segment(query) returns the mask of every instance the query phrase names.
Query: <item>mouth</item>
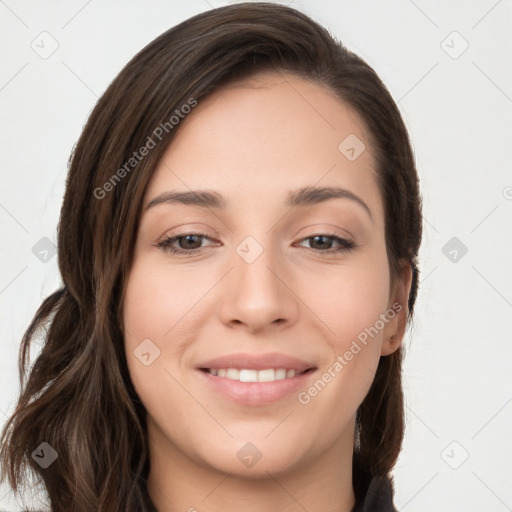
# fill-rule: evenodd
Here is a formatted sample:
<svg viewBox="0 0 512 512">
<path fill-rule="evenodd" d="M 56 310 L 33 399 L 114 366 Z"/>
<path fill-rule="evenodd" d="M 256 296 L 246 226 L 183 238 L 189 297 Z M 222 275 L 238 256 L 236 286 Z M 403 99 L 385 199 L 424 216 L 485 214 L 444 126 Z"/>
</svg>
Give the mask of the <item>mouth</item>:
<svg viewBox="0 0 512 512">
<path fill-rule="evenodd" d="M 290 397 L 307 387 L 310 379 L 317 369 L 315 365 L 298 359 L 280 354 L 253 355 L 247 354 L 233 354 L 201 363 L 196 368 L 196 373 L 204 384 L 220 398 L 239 405 L 250 406 L 260 406 L 269 405 Z"/>
<path fill-rule="evenodd" d="M 281 368 L 269 368 L 260 370 L 231 368 L 199 368 L 200 371 L 207 373 L 215 377 L 219 377 L 247 383 L 266 382 L 273 382 L 286 379 L 292 379 L 294 378 L 315 370 L 317 368 L 309 368 L 305 370 L 301 370 Z"/>
</svg>

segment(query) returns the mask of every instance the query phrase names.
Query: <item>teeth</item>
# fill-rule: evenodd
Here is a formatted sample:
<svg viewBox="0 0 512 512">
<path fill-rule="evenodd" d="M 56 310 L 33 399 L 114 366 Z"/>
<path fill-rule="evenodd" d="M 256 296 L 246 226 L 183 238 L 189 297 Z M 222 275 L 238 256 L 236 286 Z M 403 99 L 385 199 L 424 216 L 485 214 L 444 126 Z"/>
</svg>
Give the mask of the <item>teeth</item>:
<svg viewBox="0 0 512 512">
<path fill-rule="evenodd" d="M 275 371 L 275 379 L 277 380 L 281 380 L 287 378 L 287 373 L 286 369 L 279 369 Z M 290 374 L 292 377 L 295 376 L 295 370 L 290 370 L 291 374 Z"/>
<path fill-rule="evenodd" d="M 229 369 L 227 369 L 226 377 L 230 379 L 236 380 L 240 380 L 240 370 L 231 368 Z"/>
<path fill-rule="evenodd" d="M 271 382 L 275 380 L 275 370 L 273 369 L 266 369 L 264 370 L 258 371 L 254 371 L 255 377 L 257 377 L 257 381 L 260 382 Z M 256 383 L 256 380 L 251 381 Z"/>
<path fill-rule="evenodd" d="M 291 369 L 288 370 L 284 369 L 265 369 L 260 371 L 251 369 L 240 369 L 230 368 L 228 369 L 209 369 L 208 372 L 214 376 L 225 377 L 234 380 L 238 380 L 242 382 L 271 382 L 288 378 L 292 378 L 301 373 Z"/>
</svg>

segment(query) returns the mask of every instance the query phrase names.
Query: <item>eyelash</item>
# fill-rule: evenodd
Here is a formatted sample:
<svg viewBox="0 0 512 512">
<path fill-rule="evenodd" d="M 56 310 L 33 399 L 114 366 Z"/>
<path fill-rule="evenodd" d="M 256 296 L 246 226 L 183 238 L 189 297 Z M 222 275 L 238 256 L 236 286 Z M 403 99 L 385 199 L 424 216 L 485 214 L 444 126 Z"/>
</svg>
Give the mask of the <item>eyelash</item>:
<svg viewBox="0 0 512 512">
<path fill-rule="evenodd" d="M 189 236 L 200 237 L 214 241 L 207 235 L 200 233 L 184 233 L 172 237 L 168 237 L 156 244 L 160 248 L 166 252 L 176 255 L 192 256 L 205 248 L 202 247 L 189 250 L 179 249 L 171 247 L 171 244 L 182 238 Z M 325 250 L 315 249 L 310 249 L 315 252 L 322 254 L 330 254 L 347 252 L 357 247 L 355 243 L 349 240 L 340 237 L 334 234 L 326 233 L 320 233 L 301 239 L 300 242 L 302 242 L 318 237 L 328 238 L 340 244 L 340 247 L 333 249 L 333 248 Z"/>
</svg>

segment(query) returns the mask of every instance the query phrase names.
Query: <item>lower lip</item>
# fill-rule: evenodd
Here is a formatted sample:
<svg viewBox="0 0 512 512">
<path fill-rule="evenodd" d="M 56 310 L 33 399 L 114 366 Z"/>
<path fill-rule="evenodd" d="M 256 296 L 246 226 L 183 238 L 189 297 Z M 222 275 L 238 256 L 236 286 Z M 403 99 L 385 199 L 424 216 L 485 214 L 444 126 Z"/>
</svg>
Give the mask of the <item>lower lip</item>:
<svg viewBox="0 0 512 512">
<path fill-rule="evenodd" d="M 211 387 L 238 404 L 255 406 L 272 404 L 298 391 L 305 386 L 307 381 L 314 372 L 313 369 L 292 378 L 287 378 L 270 382 L 244 382 L 224 377 L 215 376 L 207 372 L 201 370 L 197 370 Z"/>
</svg>

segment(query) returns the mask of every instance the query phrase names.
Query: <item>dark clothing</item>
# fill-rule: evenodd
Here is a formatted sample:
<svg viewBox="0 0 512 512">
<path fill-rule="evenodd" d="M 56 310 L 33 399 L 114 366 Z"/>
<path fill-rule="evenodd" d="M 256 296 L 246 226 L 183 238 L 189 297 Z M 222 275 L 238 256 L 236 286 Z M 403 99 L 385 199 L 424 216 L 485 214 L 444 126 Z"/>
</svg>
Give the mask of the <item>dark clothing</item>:
<svg viewBox="0 0 512 512">
<path fill-rule="evenodd" d="M 397 511 L 393 503 L 393 488 L 390 480 L 386 477 L 374 477 L 369 483 L 359 496 L 356 495 L 356 504 L 352 511 L 353 512 L 397 512 Z"/>
</svg>

